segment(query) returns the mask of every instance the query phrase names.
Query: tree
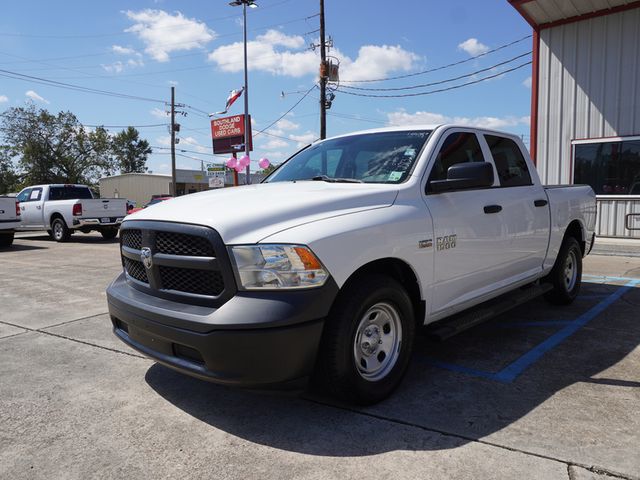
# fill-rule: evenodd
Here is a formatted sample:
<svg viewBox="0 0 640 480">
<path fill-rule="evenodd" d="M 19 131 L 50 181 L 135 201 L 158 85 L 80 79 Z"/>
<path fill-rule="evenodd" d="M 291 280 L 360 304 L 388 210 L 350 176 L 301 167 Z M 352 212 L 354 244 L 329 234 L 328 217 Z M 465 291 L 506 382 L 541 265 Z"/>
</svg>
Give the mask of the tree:
<svg viewBox="0 0 640 480">
<path fill-rule="evenodd" d="M 269 174 L 278 167 L 276 165 L 270 164 L 267 168 L 260 170 L 258 173 L 265 176 Z"/>
<path fill-rule="evenodd" d="M 146 163 L 148 155 L 152 153 L 152 149 L 149 145 L 148 141 L 139 138 L 139 131 L 130 125 L 127 129 L 115 135 L 112 140 L 112 150 L 120 169 L 121 173 L 128 173 L 132 172 L 141 173 L 147 171 Z"/>
<path fill-rule="evenodd" d="M 19 177 L 15 170 L 9 149 L 3 146 L 0 146 L 0 195 L 14 192 L 18 190 Z"/>
<path fill-rule="evenodd" d="M 71 112 L 62 112 L 54 115 L 43 109 L 37 109 L 32 104 L 26 107 L 10 108 L 2 116 L 2 135 L 11 155 L 19 158 L 18 163 L 21 170 L 25 172 L 23 180 L 26 184 L 68 183 L 95 184 L 100 177 L 111 173 L 115 169 L 111 151 L 111 142 L 107 130 L 101 127 L 88 131 Z"/>
</svg>

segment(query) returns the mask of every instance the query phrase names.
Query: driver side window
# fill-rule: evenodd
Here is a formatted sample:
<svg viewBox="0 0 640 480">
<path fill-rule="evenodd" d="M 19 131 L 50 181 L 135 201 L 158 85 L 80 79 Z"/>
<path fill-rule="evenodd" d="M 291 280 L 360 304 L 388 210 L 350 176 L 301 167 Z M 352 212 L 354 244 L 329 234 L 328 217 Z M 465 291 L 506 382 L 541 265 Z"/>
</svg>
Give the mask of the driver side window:
<svg viewBox="0 0 640 480">
<path fill-rule="evenodd" d="M 25 202 L 29 200 L 31 189 L 25 189 L 17 196 L 17 200 L 22 203 L 23 202 Z"/>
<path fill-rule="evenodd" d="M 467 132 L 457 132 L 449 135 L 443 143 L 438 153 L 428 181 L 439 180 L 446 180 L 448 168 L 456 164 L 470 162 L 485 162 L 481 148 L 475 133 Z"/>
</svg>

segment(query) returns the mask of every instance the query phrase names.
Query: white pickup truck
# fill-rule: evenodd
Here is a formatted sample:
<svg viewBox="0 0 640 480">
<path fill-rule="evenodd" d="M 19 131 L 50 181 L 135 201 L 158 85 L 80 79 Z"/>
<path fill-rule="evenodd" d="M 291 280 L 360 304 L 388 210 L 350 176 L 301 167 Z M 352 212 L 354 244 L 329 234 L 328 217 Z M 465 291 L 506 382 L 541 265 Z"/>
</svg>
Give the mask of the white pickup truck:
<svg viewBox="0 0 640 480">
<path fill-rule="evenodd" d="M 105 239 L 114 239 L 118 233 L 118 227 L 126 215 L 126 199 L 94 199 L 89 187 L 82 185 L 59 184 L 28 186 L 20 192 L 17 197 L 20 203 L 22 222 L 19 230 L 45 230 L 58 242 L 68 241 L 72 233 L 76 231 L 87 233 L 96 230 L 100 232 Z"/>
<path fill-rule="evenodd" d="M 444 337 L 475 324 L 512 305 L 542 295 L 555 304 L 568 304 L 576 298 L 581 284 L 582 259 L 593 247 L 596 210 L 595 195 L 589 186 L 543 186 L 520 138 L 506 133 L 454 125 L 378 129 L 340 136 L 312 144 L 286 161 L 260 184 L 193 194 L 129 216 L 121 226 L 121 252 L 123 271 L 106 290 L 115 335 L 132 347 L 163 364 L 193 376 L 224 384 L 263 388 L 278 384 L 294 386 L 311 377 L 340 398 L 359 403 L 374 403 L 386 397 L 398 385 L 409 363 L 416 327 L 427 325 Z"/>
<path fill-rule="evenodd" d="M 5 248 L 11 246 L 13 242 L 15 229 L 20 226 L 21 217 L 19 203 L 15 197 L 0 196 L 0 248 Z"/>
</svg>

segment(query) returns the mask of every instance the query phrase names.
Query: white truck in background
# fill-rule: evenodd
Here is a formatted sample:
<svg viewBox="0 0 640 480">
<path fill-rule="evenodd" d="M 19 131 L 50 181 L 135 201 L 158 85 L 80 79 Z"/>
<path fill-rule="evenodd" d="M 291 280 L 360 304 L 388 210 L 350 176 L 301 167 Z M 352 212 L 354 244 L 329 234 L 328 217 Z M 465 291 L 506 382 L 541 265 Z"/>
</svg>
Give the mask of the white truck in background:
<svg viewBox="0 0 640 480">
<path fill-rule="evenodd" d="M 46 230 L 55 241 L 62 242 L 68 241 L 72 233 L 79 231 L 85 233 L 93 231 L 99 231 L 105 239 L 114 239 L 118 233 L 118 228 L 127 213 L 126 206 L 126 199 L 95 199 L 89 187 L 84 185 L 64 184 L 52 184 L 50 185 L 38 185 L 25 188 L 17 196 L 20 206 L 22 222 L 18 230 Z"/>
<path fill-rule="evenodd" d="M 21 213 L 18 200 L 14 197 L 0 196 L 0 248 L 5 248 L 11 246 L 13 242 L 15 229 L 19 227 L 21 222 L 20 217 L 21 217 L 20 212 Z"/>
<path fill-rule="evenodd" d="M 427 326 L 442 339 L 543 294 L 553 304 L 571 304 L 580 290 L 583 258 L 593 246 L 596 214 L 595 194 L 589 185 L 544 187 L 521 140 L 512 134 L 458 125 L 386 128 L 345 135 L 317 142 L 293 155 L 260 184 L 191 194 L 130 215 L 121 226 L 123 271 L 106 290 L 114 333 L 125 343 L 166 366 L 209 381 L 248 387 L 291 385 L 310 377 L 341 399 L 364 404 L 380 401 L 395 390 L 407 368 L 417 327 Z M 219 205 L 244 205 L 242 215 L 232 208 L 215 208 Z"/>
</svg>

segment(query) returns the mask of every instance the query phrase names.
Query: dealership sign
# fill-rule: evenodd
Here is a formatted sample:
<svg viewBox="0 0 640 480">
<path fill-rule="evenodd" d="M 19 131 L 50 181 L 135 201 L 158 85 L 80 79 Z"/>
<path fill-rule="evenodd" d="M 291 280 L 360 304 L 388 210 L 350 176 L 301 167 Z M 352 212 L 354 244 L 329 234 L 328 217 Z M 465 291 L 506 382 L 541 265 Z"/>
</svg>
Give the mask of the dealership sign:
<svg viewBox="0 0 640 480">
<path fill-rule="evenodd" d="M 220 154 L 231 153 L 245 150 L 244 147 L 245 119 L 244 115 L 237 115 L 228 117 L 211 119 L 211 128 L 214 154 Z M 251 128 L 249 128 L 249 142 L 250 150 L 252 150 Z"/>
</svg>

